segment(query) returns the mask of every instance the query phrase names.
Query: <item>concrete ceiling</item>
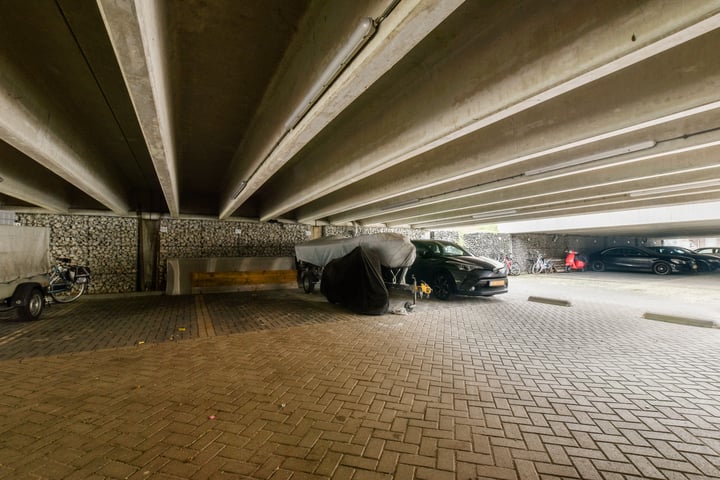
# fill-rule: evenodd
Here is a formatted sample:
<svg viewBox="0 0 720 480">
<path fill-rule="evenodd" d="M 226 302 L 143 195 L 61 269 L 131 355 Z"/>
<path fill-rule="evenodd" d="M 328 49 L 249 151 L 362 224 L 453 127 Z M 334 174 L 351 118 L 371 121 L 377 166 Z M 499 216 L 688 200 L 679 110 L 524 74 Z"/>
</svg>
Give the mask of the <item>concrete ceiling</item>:
<svg viewBox="0 0 720 480">
<path fill-rule="evenodd" d="M 302 222 L 444 228 L 720 200 L 720 0 L 550 1 L 374 0 L 358 1 L 273 0 L 0 0 L 0 210 L 40 209 L 59 213 L 105 211 L 117 214 L 151 213 Z M 720 232 L 720 221 L 686 222 L 687 229 Z"/>
</svg>

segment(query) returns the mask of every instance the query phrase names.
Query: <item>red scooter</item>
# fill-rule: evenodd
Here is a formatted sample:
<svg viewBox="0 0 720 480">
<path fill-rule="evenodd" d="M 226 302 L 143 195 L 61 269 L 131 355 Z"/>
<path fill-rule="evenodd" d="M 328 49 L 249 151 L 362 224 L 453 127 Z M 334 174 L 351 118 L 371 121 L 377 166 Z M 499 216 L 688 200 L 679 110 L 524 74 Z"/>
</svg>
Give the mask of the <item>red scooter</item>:
<svg viewBox="0 0 720 480">
<path fill-rule="evenodd" d="M 585 271 L 586 261 L 575 251 L 569 250 L 565 258 L 565 266 L 567 272 L 574 271 Z"/>
</svg>

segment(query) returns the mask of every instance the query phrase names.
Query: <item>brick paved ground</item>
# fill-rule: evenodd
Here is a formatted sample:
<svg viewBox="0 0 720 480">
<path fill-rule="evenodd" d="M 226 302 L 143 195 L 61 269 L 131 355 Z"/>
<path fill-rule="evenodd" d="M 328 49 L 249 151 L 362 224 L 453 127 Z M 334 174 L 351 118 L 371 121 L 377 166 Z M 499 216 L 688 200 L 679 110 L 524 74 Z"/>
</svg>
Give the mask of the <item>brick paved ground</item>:
<svg viewBox="0 0 720 480">
<path fill-rule="evenodd" d="M 412 315 L 355 316 L 324 302 L 321 297 L 287 292 L 176 297 L 142 296 L 129 299 L 83 299 L 76 304 L 52 307 L 38 323 L 19 323 L 0 315 L 0 478 L 25 479 L 238 479 L 383 479 L 544 479 L 567 478 L 608 479 L 631 478 L 676 479 L 720 478 L 720 331 L 643 320 L 637 307 L 577 301 L 569 308 L 530 302 L 520 293 L 489 299 L 461 299 L 451 303 L 423 302 Z"/>
</svg>

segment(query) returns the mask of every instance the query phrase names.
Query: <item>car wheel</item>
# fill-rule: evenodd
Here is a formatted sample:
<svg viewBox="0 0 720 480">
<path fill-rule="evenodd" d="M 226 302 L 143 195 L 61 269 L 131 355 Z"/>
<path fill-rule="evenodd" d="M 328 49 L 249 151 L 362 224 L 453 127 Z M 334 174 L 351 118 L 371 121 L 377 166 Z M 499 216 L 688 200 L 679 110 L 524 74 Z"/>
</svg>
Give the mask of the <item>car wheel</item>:
<svg viewBox="0 0 720 480">
<path fill-rule="evenodd" d="M 45 300 L 42 291 L 38 288 L 33 288 L 28 295 L 23 306 L 19 307 L 17 312 L 19 320 L 26 321 L 30 321 L 37 320 L 40 316 L 45 305 Z"/>
<path fill-rule="evenodd" d="M 653 264 L 652 269 L 653 273 L 654 273 L 658 275 L 666 275 L 670 273 L 671 272 L 671 268 L 669 264 L 665 262 L 655 262 L 657 263 Z"/>
<path fill-rule="evenodd" d="M 592 263 L 591 267 L 593 271 L 595 271 L 600 272 L 605 271 L 605 265 L 603 261 L 597 260 Z"/>
<path fill-rule="evenodd" d="M 442 272 L 437 274 L 434 278 L 431 286 L 432 288 L 432 292 L 438 299 L 443 300 L 448 300 L 453 292 L 454 290 L 454 279 L 448 272 Z"/>
</svg>

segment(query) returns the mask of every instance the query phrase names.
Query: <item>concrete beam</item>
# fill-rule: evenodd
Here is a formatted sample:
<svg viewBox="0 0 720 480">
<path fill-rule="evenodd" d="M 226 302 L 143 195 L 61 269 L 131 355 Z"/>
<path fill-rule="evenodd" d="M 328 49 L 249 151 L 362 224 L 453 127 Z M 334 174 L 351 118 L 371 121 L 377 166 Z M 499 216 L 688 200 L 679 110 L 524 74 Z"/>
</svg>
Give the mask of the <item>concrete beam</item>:
<svg viewBox="0 0 720 480">
<path fill-rule="evenodd" d="M 632 201 L 628 201 L 624 198 L 614 199 L 607 199 L 585 202 L 571 202 L 559 207 L 551 207 L 512 213 L 499 213 L 494 216 L 489 216 L 482 219 L 463 219 L 440 221 L 418 225 L 410 224 L 411 228 L 440 229 L 446 229 L 487 224 L 493 224 L 534 219 L 547 219 L 566 216 L 585 214 L 594 214 L 600 212 L 607 212 L 656 207 L 664 205 L 671 206 L 696 203 L 701 204 L 720 200 L 720 187 L 716 190 L 690 193 L 684 192 L 673 195 L 643 198 L 638 198 Z"/>
<path fill-rule="evenodd" d="M 171 216 L 177 217 L 179 213 L 179 199 L 175 147 L 170 109 L 171 95 L 169 91 L 168 70 L 166 63 L 168 56 L 163 28 L 162 2 L 158 0 L 96 0 L 110 39 L 128 91 Z"/>
<path fill-rule="evenodd" d="M 615 206 L 624 203 L 629 205 L 651 198 L 655 201 L 682 195 L 700 196 L 706 193 L 714 194 L 720 191 L 720 167 L 714 166 L 693 174 L 656 177 L 637 182 L 628 193 L 627 186 L 618 183 L 611 186 L 599 186 L 583 189 L 570 199 L 565 196 L 565 192 L 549 192 L 525 196 L 516 200 L 494 201 L 444 212 L 412 217 L 394 222 L 384 222 L 387 226 L 392 227 L 410 224 L 418 228 L 440 222 L 450 223 L 465 220 L 485 222 L 487 218 L 493 218 L 524 214 L 546 209 L 565 208 L 578 204 L 585 206 L 594 205 L 604 205 L 604 202 L 612 201 Z M 654 189 L 665 188 L 677 188 L 686 190 L 653 194 Z M 636 192 L 644 197 L 632 196 Z M 704 185 L 709 181 L 714 182 L 709 186 Z M 506 212 L 497 215 L 493 212 Z"/>
<path fill-rule="evenodd" d="M 383 22 L 377 33 L 307 114 L 297 126 L 282 136 L 249 178 L 236 181 L 226 193 L 220 215 L 223 219 L 229 216 L 344 110 L 420 42 L 459 6 L 464 0 L 446 0 L 440 3 L 429 0 L 406 0 L 401 2 Z M 277 218 L 288 210 L 273 209 L 260 215 L 262 220 Z M 297 192 L 297 184 L 290 189 Z"/>
<path fill-rule="evenodd" d="M 417 172 L 410 172 L 404 175 L 400 172 L 389 174 L 388 178 L 397 178 L 396 183 L 406 187 L 408 193 L 396 196 L 390 201 L 372 203 L 355 209 L 351 209 L 330 217 L 331 224 L 352 221 L 392 221 L 398 212 L 398 219 L 403 217 L 402 211 L 410 209 L 416 212 L 435 209 L 431 205 L 455 201 L 459 204 L 474 196 L 488 192 L 498 192 L 515 187 L 532 188 L 541 182 L 552 181 L 555 189 L 571 189 L 578 178 L 586 185 L 597 183 L 609 166 L 620 165 L 630 169 L 618 173 L 621 177 L 631 179 L 633 175 L 648 174 L 637 170 L 644 168 L 639 162 L 645 159 L 665 157 L 670 153 L 678 153 L 712 147 L 718 143 L 718 132 L 709 132 L 662 142 L 652 149 L 596 161 L 590 164 L 567 168 L 538 175 L 526 176 L 524 162 L 566 150 L 572 151 L 584 142 L 601 141 L 631 132 L 637 127 L 640 132 L 644 132 L 643 123 L 619 131 L 611 132 L 556 147 L 537 151 L 477 168 L 473 176 L 464 177 L 464 182 L 447 185 L 456 178 L 447 178 L 442 182 L 443 165 L 439 162 L 431 168 L 419 168 Z M 703 131 L 703 126 L 717 117 L 720 122 L 720 102 L 703 106 L 712 109 L 711 113 L 694 126 L 691 117 L 694 109 L 678 112 L 685 128 L 695 131 Z M 391 191 L 392 185 L 379 182 L 370 186 L 360 184 L 357 188 L 364 188 L 373 192 L 384 187 Z M 483 153 L 491 158 L 497 153 L 497 158 L 503 158 L 499 150 Z M 628 138 L 621 143 L 627 145 L 635 143 L 637 139 Z M 651 165 L 647 167 L 651 170 L 655 167 Z M 639 167 L 632 167 L 636 162 Z M 661 119 L 656 119 L 662 125 Z M 682 165 L 676 167 L 681 170 Z"/>
<path fill-rule="evenodd" d="M 519 205 L 527 204 L 536 205 L 541 197 L 554 196 L 559 201 L 570 201 L 586 197 L 593 190 L 597 190 L 599 195 L 606 193 L 621 193 L 654 186 L 700 180 L 717 175 L 716 169 L 720 167 L 716 160 L 720 154 L 720 131 L 714 131 L 688 138 L 681 138 L 663 143 L 652 149 L 575 167 L 559 172 L 549 172 L 545 174 L 508 179 L 439 196 L 360 219 L 360 223 L 408 224 L 426 218 L 443 218 L 464 210 L 469 210 L 467 214 L 483 213 L 477 209 L 495 210 L 499 208 L 515 208 Z"/>
<path fill-rule="evenodd" d="M 720 43 L 720 30 L 646 61 L 635 69 L 630 68 L 612 77 L 595 83 L 592 89 L 581 90 L 517 115 L 511 120 L 500 122 L 414 159 L 411 169 L 401 164 L 298 209 L 298 220 L 304 222 L 330 217 L 330 221 L 340 223 L 386 212 L 387 206 L 413 199 L 435 196 L 472 185 L 493 182 L 519 175 L 528 170 L 651 139 L 658 141 L 720 126 L 720 103 L 717 99 L 717 91 L 720 86 L 720 63 L 714 61 L 711 53 Z M 682 71 L 683 75 L 667 74 Z"/>
<path fill-rule="evenodd" d="M 720 232 L 720 224 L 718 224 L 718 212 L 720 212 L 720 202 L 711 203 L 674 205 L 648 208 L 576 215 L 569 217 L 558 217 L 546 219 L 537 219 L 498 224 L 498 230 L 502 233 L 520 234 L 534 232 L 586 235 L 591 229 L 594 235 L 654 237 L 680 238 L 688 236 L 688 232 L 694 232 L 698 235 L 717 236 Z M 671 219 L 672 223 L 667 222 Z"/>
<path fill-rule="evenodd" d="M 338 57 L 344 39 L 348 38 L 361 20 L 376 17 L 382 14 L 387 5 L 386 0 L 369 0 L 365 2 L 311 2 L 295 34 L 265 91 L 260 105 L 253 116 L 251 126 L 240 140 L 225 176 L 228 180 L 221 190 L 223 206 L 234 202 L 237 193 L 246 188 L 254 189 L 260 182 L 247 183 L 260 169 L 294 124 L 293 113 L 307 105 L 307 97 L 334 59 Z"/>
<path fill-rule="evenodd" d="M 267 199 L 261 218 L 273 218 L 362 179 L 524 111 L 606 77 L 720 27 L 720 4 L 703 2 L 684 4 L 657 1 L 641 7 L 629 8 L 627 2 L 607 4 L 597 8 L 595 4 L 580 4 L 593 12 L 564 11 L 565 20 L 552 20 L 555 12 L 548 10 L 538 12 L 541 17 L 525 16 L 518 25 L 503 25 L 507 30 L 517 32 L 506 42 L 493 45 L 467 45 L 463 48 L 447 48 L 455 54 L 436 66 L 425 63 L 418 66 L 417 76 L 423 79 L 418 84 L 404 85 L 391 106 L 386 105 L 387 98 L 380 98 L 356 116 L 340 134 L 347 135 L 341 150 L 335 141 L 314 145 L 311 159 L 284 173 L 273 184 L 277 196 Z M 597 29 L 584 22 L 573 31 L 547 40 L 542 35 L 558 21 L 571 21 L 570 17 L 597 20 Z M 507 70 L 498 69 L 505 78 L 487 78 L 487 65 L 501 65 L 511 58 L 526 63 L 508 75 Z M 536 43 L 517 46 L 516 38 L 525 38 Z M 395 112 L 392 118 L 384 118 L 381 114 L 390 108 Z M 627 40 L 639 31 L 634 42 Z M 343 163 L 338 166 L 337 158 L 343 158 Z"/>
<path fill-rule="evenodd" d="M 54 213 L 67 213 L 70 206 L 65 194 L 65 185 L 56 177 L 28 174 L 28 170 L 32 170 L 35 165 L 27 165 L 31 160 L 25 159 L 22 164 L 18 158 L 9 159 L 4 153 L 0 158 L 0 193 L 47 210 Z M 36 169 L 42 169 L 38 165 Z"/>
<path fill-rule="evenodd" d="M 15 149 L 78 188 L 117 214 L 125 214 L 129 210 L 127 195 L 117 178 L 96 167 L 102 163 L 102 156 L 92 148 L 84 137 L 47 101 L 27 87 L 33 83 L 24 78 L 0 54 L 0 138 Z M 49 192 L 43 194 L 31 185 L 10 173 L 7 184 L 3 188 L 9 195 L 52 210 L 64 210 L 66 206 L 64 200 Z"/>
</svg>

